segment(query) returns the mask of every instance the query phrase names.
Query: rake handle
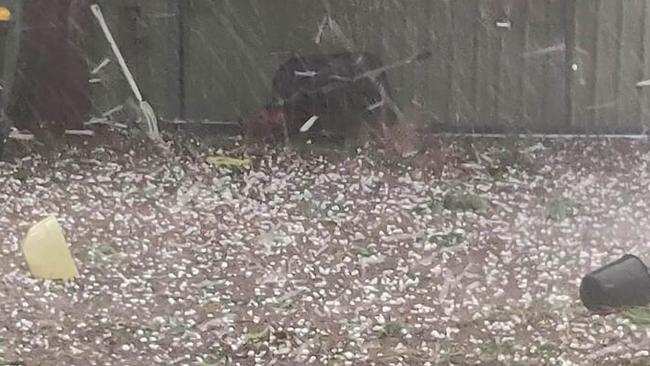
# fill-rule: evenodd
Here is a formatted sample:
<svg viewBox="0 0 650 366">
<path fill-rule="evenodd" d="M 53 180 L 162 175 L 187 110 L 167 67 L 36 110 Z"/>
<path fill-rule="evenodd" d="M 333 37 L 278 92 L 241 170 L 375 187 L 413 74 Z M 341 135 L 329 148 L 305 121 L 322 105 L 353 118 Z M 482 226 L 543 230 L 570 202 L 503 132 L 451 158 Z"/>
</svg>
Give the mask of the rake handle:
<svg viewBox="0 0 650 366">
<path fill-rule="evenodd" d="M 99 5 L 97 3 L 90 6 L 92 12 L 99 24 L 116 57 L 119 64 L 138 102 L 142 103 L 143 99 L 142 95 L 131 72 L 128 67 L 124 58 L 109 28 Z"/>
</svg>

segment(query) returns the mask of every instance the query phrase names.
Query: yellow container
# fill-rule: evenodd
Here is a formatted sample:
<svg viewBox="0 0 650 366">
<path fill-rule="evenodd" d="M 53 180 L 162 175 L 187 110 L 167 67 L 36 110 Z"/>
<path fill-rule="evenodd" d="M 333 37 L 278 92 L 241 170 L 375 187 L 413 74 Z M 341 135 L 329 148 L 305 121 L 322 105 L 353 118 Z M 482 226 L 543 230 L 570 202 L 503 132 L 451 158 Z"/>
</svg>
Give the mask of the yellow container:
<svg viewBox="0 0 650 366">
<path fill-rule="evenodd" d="M 34 277 L 43 279 L 62 280 L 69 280 L 79 276 L 78 270 L 74 261 L 71 253 L 67 244 L 61 227 L 54 216 L 50 216 L 39 222 L 30 229 L 24 239 L 23 244 L 23 251 L 26 261 L 31 272 Z"/>
<path fill-rule="evenodd" d="M 0 22 L 6 22 L 12 20 L 12 14 L 11 12 L 8 8 L 4 7 L 0 7 Z"/>
</svg>

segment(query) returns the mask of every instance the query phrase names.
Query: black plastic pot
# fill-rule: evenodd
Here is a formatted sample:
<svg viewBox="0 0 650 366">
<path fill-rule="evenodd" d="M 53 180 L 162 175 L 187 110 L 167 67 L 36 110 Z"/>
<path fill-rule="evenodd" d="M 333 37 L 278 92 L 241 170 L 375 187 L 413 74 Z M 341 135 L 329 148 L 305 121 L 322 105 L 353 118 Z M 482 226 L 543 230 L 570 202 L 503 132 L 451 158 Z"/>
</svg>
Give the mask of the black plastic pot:
<svg viewBox="0 0 650 366">
<path fill-rule="evenodd" d="M 593 311 L 605 311 L 610 309 L 623 307 L 644 306 L 650 304 L 650 278 L 647 267 L 638 257 L 631 255 L 626 255 L 622 258 L 586 275 L 583 279 L 580 288 L 580 296 L 584 306 Z"/>
</svg>

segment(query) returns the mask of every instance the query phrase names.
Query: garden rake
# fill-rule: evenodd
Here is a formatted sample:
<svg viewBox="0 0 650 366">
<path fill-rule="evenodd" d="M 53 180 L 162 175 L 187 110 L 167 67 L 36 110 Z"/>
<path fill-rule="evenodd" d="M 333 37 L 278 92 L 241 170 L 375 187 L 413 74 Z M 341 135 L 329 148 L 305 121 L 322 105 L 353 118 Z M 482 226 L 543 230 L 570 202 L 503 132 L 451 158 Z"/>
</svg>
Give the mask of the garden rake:
<svg viewBox="0 0 650 366">
<path fill-rule="evenodd" d="M 147 128 L 147 132 L 150 138 L 157 141 L 160 140 L 160 136 L 158 128 L 158 123 L 156 115 L 150 104 L 144 100 L 132 74 L 129 69 L 123 56 L 110 30 L 98 4 L 91 5 L 91 9 L 112 49 L 112 50 L 129 85 L 135 97 Z"/>
</svg>

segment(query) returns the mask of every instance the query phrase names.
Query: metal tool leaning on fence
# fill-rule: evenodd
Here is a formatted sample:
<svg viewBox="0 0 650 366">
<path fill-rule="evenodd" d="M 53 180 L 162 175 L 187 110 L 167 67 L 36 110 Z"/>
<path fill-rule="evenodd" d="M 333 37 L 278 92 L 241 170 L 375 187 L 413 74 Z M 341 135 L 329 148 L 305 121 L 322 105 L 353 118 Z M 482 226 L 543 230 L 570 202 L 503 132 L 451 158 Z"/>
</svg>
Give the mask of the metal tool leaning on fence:
<svg viewBox="0 0 650 366">
<path fill-rule="evenodd" d="M 153 109 L 149 103 L 144 100 L 139 88 L 130 70 L 127 65 L 125 60 L 109 28 L 99 5 L 95 4 L 90 6 L 93 13 L 103 31 L 105 37 L 109 43 L 124 75 L 137 101 L 147 128 L 147 133 L 152 140 L 160 141 L 161 138 L 159 133 L 157 117 Z"/>
</svg>

